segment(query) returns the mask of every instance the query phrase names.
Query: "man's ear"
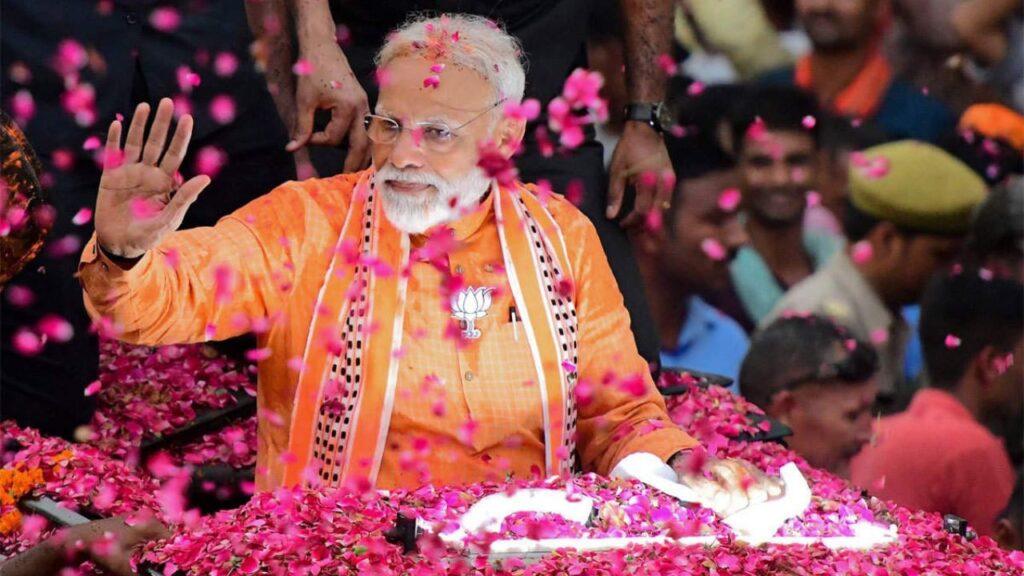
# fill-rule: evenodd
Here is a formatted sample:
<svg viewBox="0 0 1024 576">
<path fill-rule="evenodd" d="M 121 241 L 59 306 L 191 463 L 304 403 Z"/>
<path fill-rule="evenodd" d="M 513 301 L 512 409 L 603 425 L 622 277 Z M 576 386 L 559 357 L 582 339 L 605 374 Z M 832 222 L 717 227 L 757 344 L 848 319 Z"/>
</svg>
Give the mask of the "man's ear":
<svg viewBox="0 0 1024 576">
<path fill-rule="evenodd" d="M 628 238 L 634 249 L 644 256 L 656 257 L 660 255 L 664 248 L 666 240 L 666 227 L 670 224 L 666 223 L 656 229 L 649 229 L 646 227 L 635 227 L 627 231 Z"/>
<path fill-rule="evenodd" d="M 504 117 L 499 122 L 497 129 L 495 140 L 502 155 L 507 158 L 511 157 L 520 147 L 524 137 L 527 122 L 523 119 Z"/>
<path fill-rule="evenodd" d="M 779 421 L 787 426 L 791 426 L 792 415 L 797 405 L 797 401 L 794 393 L 790 390 L 782 390 L 773 395 L 765 408 L 765 413 L 769 416 Z"/>
<path fill-rule="evenodd" d="M 973 372 L 978 382 L 983 389 L 987 389 L 1001 376 L 1003 372 L 1000 368 L 1001 361 L 1005 354 L 999 352 L 995 347 L 988 345 L 983 348 L 971 361 L 970 368 Z"/>
<path fill-rule="evenodd" d="M 872 261 L 884 262 L 906 248 L 902 245 L 908 240 L 893 223 L 885 221 L 879 223 L 871 230 L 867 236 L 867 240 L 871 243 L 873 251 Z"/>
</svg>

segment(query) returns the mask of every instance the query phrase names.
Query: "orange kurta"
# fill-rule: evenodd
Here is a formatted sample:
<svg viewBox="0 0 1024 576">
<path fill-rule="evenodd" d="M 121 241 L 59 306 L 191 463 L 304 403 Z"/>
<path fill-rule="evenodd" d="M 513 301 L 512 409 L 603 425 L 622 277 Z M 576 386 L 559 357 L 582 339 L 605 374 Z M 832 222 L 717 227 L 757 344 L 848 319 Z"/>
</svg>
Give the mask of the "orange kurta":
<svg viewBox="0 0 1024 576">
<path fill-rule="evenodd" d="M 268 465 L 288 456 L 288 437 L 298 371 L 315 305 L 359 174 L 286 183 L 210 227 L 176 232 L 129 270 L 123 270 L 96 250 L 94 239 L 85 247 L 80 272 L 90 314 L 106 316 L 123 327 L 122 340 L 151 345 L 223 339 L 247 332 L 252 318 L 271 318 L 270 327 L 258 337 L 271 354 L 259 363 L 259 439 L 257 485 L 264 490 L 278 485 L 283 481 Z M 449 273 L 462 276 L 465 285 L 496 288 L 488 314 L 476 323 L 482 338 L 470 342 L 444 337 L 451 315 L 448 300 L 441 296 L 442 272 L 429 262 L 411 262 L 396 397 L 377 487 L 417 486 L 425 481 L 441 484 L 478 481 L 513 474 L 521 477 L 544 469 L 544 440 L 540 396 L 522 325 L 511 320 L 512 297 L 501 266 L 501 251 L 490 197 L 479 210 L 451 225 L 460 247 L 447 255 Z M 566 238 L 575 286 L 579 328 L 579 455 L 583 468 L 607 475 L 619 460 L 630 453 L 646 450 L 664 459 L 697 443 L 670 423 L 663 403 L 633 342 L 626 310 L 592 225 L 573 205 L 555 197 L 547 205 Z M 643 379 L 642 395 L 617 380 L 640 375 Z M 218 290 L 218 278 L 232 280 L 233 290 Z"/>
</svg>

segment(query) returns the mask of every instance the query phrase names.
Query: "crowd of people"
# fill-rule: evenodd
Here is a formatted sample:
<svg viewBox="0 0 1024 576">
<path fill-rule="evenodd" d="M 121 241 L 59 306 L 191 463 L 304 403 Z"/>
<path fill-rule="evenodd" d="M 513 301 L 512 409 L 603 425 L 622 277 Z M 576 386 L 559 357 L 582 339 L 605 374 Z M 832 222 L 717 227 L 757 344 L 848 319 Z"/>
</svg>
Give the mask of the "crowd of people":
<svg viewBox="0 0 1024 576">
<path fill-rule="evenodd" d="M 221 353 L 260 360 L 260 444 L 256 485 L 265 488 L 311 480 L 334 486 L 363 474 L 380 487 L 478 480 L 496 474 L 583 469 L 611 475 L 664 474 L 686 481 L 681 465 L 696 441 L 670 423 L 650 373 L 693 370 L 716 375 L 793 431 L 787 442 L 802 457 L 871 493 L 910 507 L 957 515 L 1007 547 L 1020 547 L 1024 416 L 1024 61 L 1020 3 L 1000 0 L 581 0 L 494 2 L 267 0 L 129 4 L 74 0 L 56 13 L 18 0 L 4 3 L 2 103 L 42 159 L 41 181 L 54 211 L 46 248 L 4 286 L 0 417 L 72 439 L 95 409 L 83 391 L 98 377 L 97 331 L 143 345 L 213 340 Z M 729 495 L 722 511 L 773 497 L 778 488 L 767 478 L 737 490 L 744 462 L 721 460 L 718 481 L 701 488 Z M 67 323 L 66 338 L 26 338 L 54 316 Z M 411 448 L 425 438 L 439 448 L 428 456 Z"/>
</svg>

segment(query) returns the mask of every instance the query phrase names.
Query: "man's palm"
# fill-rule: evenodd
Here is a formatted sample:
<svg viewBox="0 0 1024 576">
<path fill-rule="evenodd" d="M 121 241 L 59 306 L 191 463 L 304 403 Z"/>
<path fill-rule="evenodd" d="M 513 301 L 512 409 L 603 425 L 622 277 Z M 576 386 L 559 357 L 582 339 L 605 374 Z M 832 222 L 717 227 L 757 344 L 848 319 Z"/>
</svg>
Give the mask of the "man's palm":
<svg viewBox="0 0 1024 576">
<path fill-rule="evenodd" d="M 211 180 L 206 176 L 197 176 L 176 188 L 177 171 L 185 155 L 192 130 L 192 118 L 187 115 L 182 117 L 165 152 L 165 143 L 173 111 L 173 103 L 165 98 L 160 103 L 147 140 L 142 143 L 150 107 L 144 103 L 137 107 L 130 125 L 124 148 L 120 148 L 121 124 L 118 120 L 110 125 L 104 156 L 104 167 L 97 200 L 95 222 L 98 244 L 113 255 L 129 258 L 138 257 L 157 245 L 165 235 L 177 229 L 190 205 Z"/>
</svg>

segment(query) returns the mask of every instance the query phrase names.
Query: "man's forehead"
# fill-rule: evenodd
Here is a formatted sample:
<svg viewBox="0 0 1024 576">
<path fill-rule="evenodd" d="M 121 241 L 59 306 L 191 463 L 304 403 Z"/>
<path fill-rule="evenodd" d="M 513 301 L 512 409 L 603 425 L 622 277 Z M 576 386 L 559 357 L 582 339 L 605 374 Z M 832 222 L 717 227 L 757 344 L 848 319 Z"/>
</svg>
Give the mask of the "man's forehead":
<svg viewBox="0 0 1024 576">
<path fill-rule="evenodd" d="M 684 206 L 691 206 L 696 212 L 705 213 L 718 209 L 719 200 L 727 191 L 736 190 L 739 183 L 737 176 L 730 170 L 711 173 L 695 178 L 681 180 L 677 186 L 682 187 L 679 191 Z"/>
<path fill-rule="evenodd" d="M 417 57 L 399 57 L 389 63 L 380 75 L 383 79 L 375 112 L 384 115 L 422 119 L 437 117 L 457 119 L 479 111 L 493 103 L 493 89 L 486 79 L 470 69 L 446 63 L 433 63 L 429 60 Z"/>
<path fill-rule="evenodd" d="M 794 130 L 778 130 L 768 129 L 756 136 L 747 135 L 743 150 L 744 154 L 751 155 L 768 155 L 785 154 L 791 152 L 809 152 L 815 149 L 814 140 L 810 134 Z"/>
</svg>

